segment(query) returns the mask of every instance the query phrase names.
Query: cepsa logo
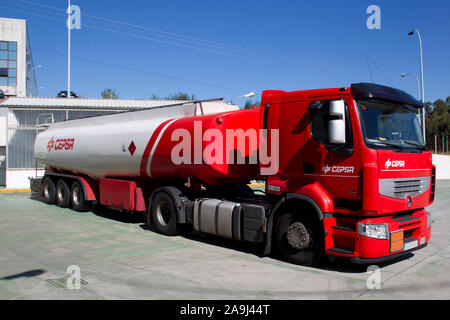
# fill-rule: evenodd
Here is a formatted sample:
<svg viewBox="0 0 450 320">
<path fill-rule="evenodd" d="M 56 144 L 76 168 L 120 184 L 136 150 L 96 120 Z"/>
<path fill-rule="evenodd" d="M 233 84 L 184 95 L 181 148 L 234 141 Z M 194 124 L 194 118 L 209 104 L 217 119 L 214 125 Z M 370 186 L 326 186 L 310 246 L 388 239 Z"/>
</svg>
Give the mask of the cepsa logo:
<svg viewBox="0 0 450 320">
<path fill-rule="evenodd" d="M 404 167 L 405 167 L 405 161 L 403 160 L 395 160 L 391 161 L 389 158 L 385 163 L 385 168 L 388 169 L 391 167 L 393 168 Z"/>
<path fill-rule="evenodd" d="M 354 171 L 354 167 L 352 166 L 333 166 L 331 167 L 327 165 L 321 169 L 326 174 L 331 171 L 333 173 L 353 173 Z"/>
<path fill-rule="evenodd" d="M 47 148 L 49 151 L 49 153 L 52 149 L 55 150 L 73 150 L 74 142 L 74 138 L 72 138 L 56 139 L 55 141 L 53 136 L 52 138 L 48 143 Z"/>
</svg>

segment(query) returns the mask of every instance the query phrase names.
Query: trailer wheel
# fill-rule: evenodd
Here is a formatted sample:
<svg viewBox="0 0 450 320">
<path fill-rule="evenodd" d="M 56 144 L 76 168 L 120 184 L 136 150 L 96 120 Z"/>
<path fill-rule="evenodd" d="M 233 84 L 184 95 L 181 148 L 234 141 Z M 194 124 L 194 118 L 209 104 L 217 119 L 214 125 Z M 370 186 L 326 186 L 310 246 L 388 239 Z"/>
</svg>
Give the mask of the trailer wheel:
<svg viewBox="0 0 450 320">
<path fill-rule="evenodd" d="M 275 239 L 278 250 L 281 255 L 285 260 L 293 263 L 308 266 L 318 265 L 322 260 L 324 256 L 323 241 L 323 237 L 320 226 L 320 222 L 316 219 L 314 219 L 307 215 L 302 215 L 294 213 L 283 213 L 278 217 L 276 227 Z"/>
<path fill-rule="evenodd" d="M 41 197 L 43 201 L 44 202 L 48 204 L 53 204 L 55 201 L 55 190 L 56 188 L 54 183 L 49 177 L 45 177 L 41 184 L 41 192 L 40 190 Z"/>
<path fill-rule="evenodd" d="M 163 234 L 170 236 L 177 235 L 180 233 L 180 226 L 177 220 L 177 214 L 176 210 L 175 205 L 172 199 L 167 193 L 163 192 L 158 192 L 153 198 L 151 205 L 151 218 L 157 230 Z"/>
<path fill-rule="evenodd" d="M 65 208 L 69 207 L 70 203 L 70 191 L 69 187 L 65 181 L 61 179 L 59 179 L 56 186 L 56 205 L 60 207 Z"/>
<path fill-rule="evenodd" d="M 76 181 L 72 184 L 70 195 L 70 200 L 72 209 L 79 212 L 83 212 L 89 210 L 89 208 L 88 204 L 85 200 L 83 189 L 80 183 Z"/>
</svg>

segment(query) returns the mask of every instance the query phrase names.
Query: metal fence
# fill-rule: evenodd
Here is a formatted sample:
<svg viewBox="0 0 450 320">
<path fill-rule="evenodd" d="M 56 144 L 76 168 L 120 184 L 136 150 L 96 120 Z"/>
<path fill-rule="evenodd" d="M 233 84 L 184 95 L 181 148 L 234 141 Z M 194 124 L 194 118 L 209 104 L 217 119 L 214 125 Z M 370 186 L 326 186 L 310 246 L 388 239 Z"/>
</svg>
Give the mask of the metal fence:
<svg viewBox="0 0 450 320">
<path fill-rule="evenodd" d="M 59 109 L 40 109 L 10 108 L 8 116 L 8 169 L 29 169 L 42 168 L 36 162 L 34 156 L 34 144 L 36 136 L 43 128 L 42 124 L 48 124 L 52 122 L 58 122 L 114 113 L 120 112 L 125 110 L 91 110 L 93 109 L 85 110 L 81 109 L 77 110 Z"/>
</svg>

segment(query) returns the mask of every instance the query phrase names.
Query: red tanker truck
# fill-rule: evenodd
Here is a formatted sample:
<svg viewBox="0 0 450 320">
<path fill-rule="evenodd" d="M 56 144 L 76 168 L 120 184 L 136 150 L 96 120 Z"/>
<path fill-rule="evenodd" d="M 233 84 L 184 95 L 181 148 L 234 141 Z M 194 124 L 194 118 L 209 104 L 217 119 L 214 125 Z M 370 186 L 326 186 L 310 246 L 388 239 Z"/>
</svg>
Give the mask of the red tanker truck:
<svg viewBox="0 0 450 320">
<path fill-rule="evenodd" d="M 46 203 L 81 211 L 88 210 L 92 203 L 130 211 L 146 211 L 146 222 L 164 235 L 175 235 L 190 229 L 236 240 L 264 244 L 264 254 L 275 252 L 287 261 L 304 265 L 317 265 L 326 255 L 346 257 L 357 263 L 375 263 L 393 258 L 428 245 L 431 233 L 431 214 L 424 209 L 434 201 L 435 187 L 435 169 L 430 152 L 425 148 L 417 113 L 424 105 L 401 90 L 368 83 L 357 83 L 348 87 L 287 92 L 278 90 L 262 91 L 261 105 L 249 110 L 239 110 L 235 107 L 219 108 L 210 101 L 196 101 L 182 104 L 55 123 L 36 137 L 35 158 L 47 168 L 41 184 L 41 196 Z M 246 186 L 252 180 L 265 180 L 265 190 L 259 193 Z"/>
</svg>

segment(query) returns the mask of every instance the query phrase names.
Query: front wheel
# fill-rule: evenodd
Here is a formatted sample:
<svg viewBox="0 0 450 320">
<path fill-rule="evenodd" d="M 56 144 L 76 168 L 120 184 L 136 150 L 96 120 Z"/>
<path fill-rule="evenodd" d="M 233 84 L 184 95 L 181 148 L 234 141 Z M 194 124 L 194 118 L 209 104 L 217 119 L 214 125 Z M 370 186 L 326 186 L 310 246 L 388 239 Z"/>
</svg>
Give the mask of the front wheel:
<svg viewBox="0 0 450 320">
<path fill-rule="evenodd" d="M 308 266 L 318 265 L 323 259 L 324 255 L 324 239 L 320 221 L 316 219 L 296 213 L 283 213 L 278 217 L 276 226 L 275 239 L 278 250 L 282 257 L 286 260 L 293 263 Z"/>
</svg>

